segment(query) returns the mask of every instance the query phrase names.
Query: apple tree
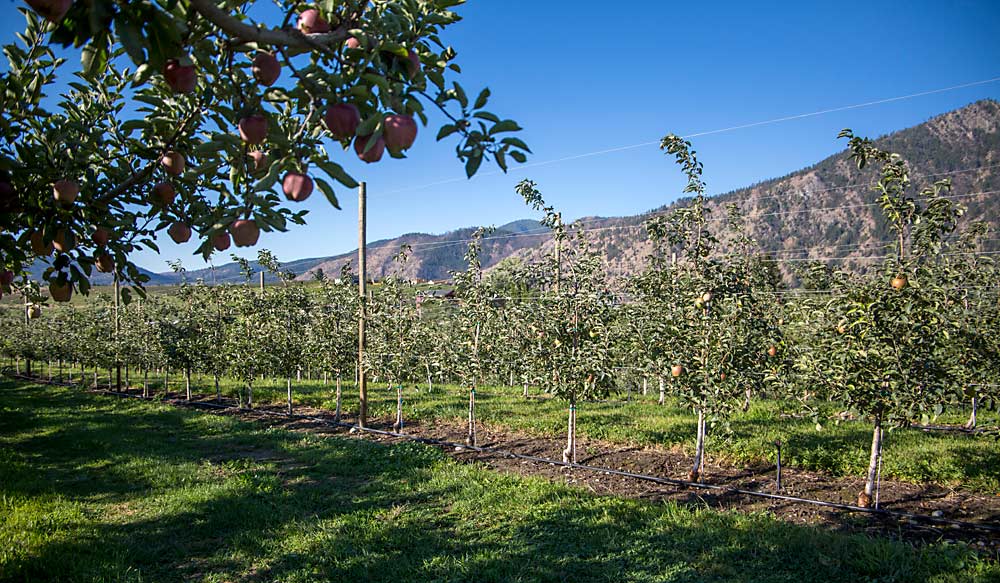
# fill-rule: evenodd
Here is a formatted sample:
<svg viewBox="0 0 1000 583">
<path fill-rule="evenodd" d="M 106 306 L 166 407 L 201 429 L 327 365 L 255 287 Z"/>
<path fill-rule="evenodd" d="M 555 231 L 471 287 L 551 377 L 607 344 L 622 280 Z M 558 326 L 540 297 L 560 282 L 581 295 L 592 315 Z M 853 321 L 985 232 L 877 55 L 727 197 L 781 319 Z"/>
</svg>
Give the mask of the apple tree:
<svg viewBox="0 0 1000 583">
<path fill-rule="evenodd" d="M 873 431 L 865 486 L 858 498 L 858 505 L 868 507 L 875 497 L 885 429 L 918 420 L 949 399 L 949 385 L 953 382 L 943 347 L 947 344 L 949 328 L 948 294 L 937 275 L 948 237 L 955 231 L 962 209 L 945 196 L 950 184 L 940 181 L 913 195 L 908 164 L 897 155 L 878 149 L 871 140 L 855 136 L 849 129 L 839 135 L 849 140 L 849 153 L 859 168 L 876 165 L 880 176 L 874 187 L 877 205 L 894 236 L 893 251 L 882 267 L 865 274 L 836 273 L 829 281 L 831 294 L 824 304 L 807 312 L 804 317 L 811 318 L 809 325 L 798 327 L 805 332 L 794 360 L 806 381 L 826 387 L 827 393 L 871 424 Z"/>
<path fill-rule="evenodd" d="M 23 33 L 3 49 L 9 65 L 0 77 L 0 266 L 20 276 L 36 257 L 49 263 L 44 276 L 56 301 L 68 300 L 74 289 L 87 293 L 94 270 L 114 272 L 121 282 L 140 288 L 147 279 L 129 259 L 140 249 L 158 250 L 157 234 L 165 233 L 178 244 L 197 236 L 201 255 L 256 243 L 262 231 L 281 231 L 305 221 L 305 211 L 296 207 L 317 189 L 336 207 L 337 189 L 358 185 L 341 163 L 345 155 L 375 164 L 386 155 L 400 159 L 415 143 L 419 126 L 441 121 L 437 139 L 455 139 L 455 152 L 470 177 L 489 159 L 505 171 L 510 161 L 523 162 L 529 149 L 515 134 L 519 124 L 488 111 L 489 89 L 468 93 L 454 78 L 461 73 L 456 51 L 445 43 L 443 33 L 461 19 L 453 10 L 462 0 L 322 0 L 314 3 L 214 0 L 117 2 L 113 0 L 28 0 Z M 69 65 L 66 58 L 79 53 L 80 66 Z"/>
</svg>

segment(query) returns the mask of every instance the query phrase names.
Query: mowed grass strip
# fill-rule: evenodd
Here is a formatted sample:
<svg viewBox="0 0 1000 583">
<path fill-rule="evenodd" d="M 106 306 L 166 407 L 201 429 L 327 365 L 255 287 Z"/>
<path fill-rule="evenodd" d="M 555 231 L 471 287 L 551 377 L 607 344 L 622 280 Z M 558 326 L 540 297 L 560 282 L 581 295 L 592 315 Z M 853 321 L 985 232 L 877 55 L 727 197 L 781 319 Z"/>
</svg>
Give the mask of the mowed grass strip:
<svg viewBox="0 0 1000 583">
<path fill-rule="evenodd" d="M 781 441 L 784 465 L 839 476 L 861 477 L 867 469 L 873 428 L 861 421 L 834 421 L 842 407 L 824 401 L 811 404 L 820 409 L 820 429 L 811 417 L 802 417 L 799 403 L 758 398 L 747 412 L 736 411 L 727 428 L 719 426 L 710 428 L 707 444 L 708 455 L 724 464 L 740 467 L 757 464 L 774 464 L 776 439 Z M 941 431 L 924 431 L 913 428 L 889 430 L 885 435 L 882 474 L 886 478 L 920 484 L 929 482 L 980 493 L 1000 495 L 1000 443 L 995 434 L 974 435 Z M 693 456 L 697 416 L 670 398 L 660 407 L 654 386 L 648 396 L 634 394 L 630 403 L 578 403 L 577 434 L 617 444 L 677 448 Z M 485 424 L 547 437 L 562 437 L 566 432 L 567 402 L 559 398 L 524 399 L 519 388 L 485 387 L 477 392 L 477 419 Z M 411 384 L 404 389 L 404 420 L 446 420 L 464 422 L 467 418 L 468 392 L 456 386 L 436 385 L 433 392 L 426 392 L 426 384 L 418 390 Z M 333 387 L 316 381 L 295 382 L 292 397 L 297 404 L 334 410 L 335 404 Z M 369 416 L 391 423 L 395 418 L 396 394 L 382 385 L 370 386 Z M 257 403 L 283 404 L 286 397 L 284 382 L 269 381 L 254 389 Z M 356 411 L 357 395 L 353 386 L 343 385 L 343 409 L 352 416 Z M 968 417 L 968 411 L 955 410 L 938 417 L 937 423 L 963 424 Z M 997 427 L 996 412 L 981 410 L 980 420 L 985 426 Z"/>
<path fill-rule="evenodd" d="M 1000 569 L 957 545 L 920 546 L 787 524 L 765 514 L 744 515 L 598 496 L 547 481 L 510 476 L 451 461 L 437 449 L 415 444 L 383 444 L 347 437 L 326 437 L 268 428 L 249 422 L 152 403 L 88 395 L 72 389 L 0 381 L 0 580 L 9 581 L 579 581 L 984 581 L 1000 579 Z"/>
</svg>

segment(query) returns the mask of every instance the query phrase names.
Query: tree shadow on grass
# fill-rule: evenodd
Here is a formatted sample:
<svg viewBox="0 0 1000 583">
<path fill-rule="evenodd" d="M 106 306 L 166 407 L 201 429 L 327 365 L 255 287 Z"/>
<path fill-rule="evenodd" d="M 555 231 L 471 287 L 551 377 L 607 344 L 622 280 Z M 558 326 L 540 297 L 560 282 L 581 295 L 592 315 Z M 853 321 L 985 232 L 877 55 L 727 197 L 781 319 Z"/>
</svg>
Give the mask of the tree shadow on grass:
<svg viewBox="0 0 1000 583">
<path fill-rule="evenodd" d="M 85 397 L 59 392 L 45 403 L 34 434 L 14 436 L 13 447 L 36 454 L 29 462 L 45 461 L 50 492 L 70 501 L 105 495 L 129 503 L 124 513 L 106 515 L 97 511 L 81 524 L 64 524 L 65 536 L 47 537 L 0 568 L 0 579 L 23 581 L 174 580 L 241 581 L 653 581 L 853 581 L 878 577 L 906 582 L 958 571 L 959 551 L 916 550 L 900 544 L 839 535 L 782 523 L 765 516 L 701 512 L 614 498 L 599 498 L 537 479 L 522 479 L 445 461 L 439 451 L 414 444 L 382 444 L 346 438 L 323 439 L 189 412 L 158 409 L 145 404 L 99 406 L 76 412 Z M 76 472 L 107 459 L 142 462 L 166 472 L 170 466 L 192 467 L 190 480 L 163 484 L 152 480 L 125 496 L 133 476 L 120 472 L 94 472 L 92 483 L 82 490 L 71 479 Z M 74 440 L 88 445 L 80 451 L 62 454 L 57 451 Z"/>
</svg>

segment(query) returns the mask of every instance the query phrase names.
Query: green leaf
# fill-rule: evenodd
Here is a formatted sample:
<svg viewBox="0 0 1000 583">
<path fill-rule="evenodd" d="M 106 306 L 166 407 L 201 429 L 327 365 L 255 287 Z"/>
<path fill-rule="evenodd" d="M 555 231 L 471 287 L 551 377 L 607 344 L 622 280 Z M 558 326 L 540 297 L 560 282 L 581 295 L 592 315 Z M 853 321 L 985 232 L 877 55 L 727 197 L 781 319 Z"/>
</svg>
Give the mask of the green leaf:
<svg viewBox="0 0 1000 583">
<path fill-rule="evenodd" d="M 360 184 L 344 170 L 340 165 L 328 160 L 316 161 L 316 165 L 331 177 L 339 182 L 347 188 L 357 188 Z"/>
<path fill-rule="evenodd" d="M 501 140 L 501 144 L 506 144 L 511 146 L 519 148 L 531 154 L 530 148 L 520 139 L 516 137 L 506 137 Z"/>
<path fill-rule="evenodd" d="M 482 153 L 480 152 L 475 152 L 466 162 L 465 168 L 467 175 L 470 179 L 478 170 L 483 160 Z"/>
<path fill-rule="evenodd" d="M 512 120 L 505 120 L 496 124 L 490 129 L 489 134 L 494 135 L 498 133 L 506 132 L 519 131 L 522 129 L 517 123 Z"/>
<path fill-rule="evenodd" d="M 488 99 L 491 94 L 489 88 L 484 88 L 479 95 L 476 100 L 474 104 L 473 109 L 480 109 L 484 107 L 487 103 Z"/>
<path fill-rule="evenodd" d="M 326 197 L 327 199 L 333 207 L 341 211 L 341 207 L 332 187 L 324 180 L 320 178 L 315 179 L 317 185 Z"/>
<path fill-rule="evenodd" d="M 436 140 L 439 141 L 452 134 L 459 130 L 458 126 L 454 124 L 447 124 L 441 127 L 437 135 Z"/>
</svg>

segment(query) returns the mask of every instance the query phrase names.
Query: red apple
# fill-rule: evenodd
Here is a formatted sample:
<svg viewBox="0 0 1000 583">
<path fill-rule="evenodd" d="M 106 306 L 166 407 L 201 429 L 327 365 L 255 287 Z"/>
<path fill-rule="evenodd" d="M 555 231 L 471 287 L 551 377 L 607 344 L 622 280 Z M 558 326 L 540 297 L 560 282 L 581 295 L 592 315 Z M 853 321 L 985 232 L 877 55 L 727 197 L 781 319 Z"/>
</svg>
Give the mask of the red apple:
<svg viewBox="0 0 1000 583">
<path fill-rule="evenodd" d="M 396 152 L 408 149 L 413 145 L 417 135 L 417 125 L 412 116 L 392 114 L 386 116 L 384 120 L 384 138 L 386 147 L 391 151 Z"/>
<path fill-rule="evenodd" d="M 680 377 L 684 372 L 684 367 L 681 365 L 674 365 L 671 370 L 671 373 L 672 377 Z"/>
<path fill-rule="evenodd" d="M 346 48 L 354 50 L 361 49 L 362 45 L 361 41 L 355 37 L 351 37 L 347 39 L 345 44 Z"/>
<path fill-rule="evenodd" d="M 282 183 L 284 194 L 290 201 L 301 202 L 305 200 L 311 195 L 314 186 L 311 178 L 307 174 L 296 172 L 288 172 L 284 177 Z"/>
<path fill-rule="evenodd" d="M 177 59 L 169 59 L 165 64 L 163 73 L 168 86 L 176 93 L 190 93 L 194 91 L 197 83 L 197 79 L 194 65 L 181 65 Z"/>
<path fill-rule="evenodd" d="M 768 348 L 767 352 L 768 356 L 773 357 L 777 356 L 777 347 L 773 345 L 772 345 Z"/>
<path fill-rule="evenodd" d="M 901 290 L 907 286 L 907 280 L 904 275 L 900 275 L 895 277 L 891 281 L 891 285 L 893 289 L 897 290 Z"/>
<path fill-rule="evenodd" d="M 215 235 L 212 240 L 213 246 L 217 251 L 224 251 L 230 247 L 231 242 L 230 235 L 223 231 Z"/>
<path fill-rule="evenodd" d="M 112 257 L 109 253 L 105 252 L 98 256 L 95 263 L 98 271 L 105 273 L 109 273 L 113 271 L 115 265 Z"/>
<path fill-rule="evenodd" d="M 360 159 L 368 163 L 378 162 L 382 158 L 385 148 L 385 142 L 383 137 L 379 136 L 371 147 L 366 152 L 366 148 L 371 136 L 358 136 L 355 140 L 354 144 L 355 150 Z"/>
<path fill-rule="evenodd" d="M 14 282 L 15 274 L 10 270 L 0 271 L 0 286 L 9 286 Z"/>
<path fill-rule="evenodd" d="M 53 185 L 53 195 L 55 200 L 65 206 L 69 206 L 74 203 L 79 193 L 79 186 L 74 180 L 64 179 L 55 182 Z"/>
<path fill-rule="evenodd" d="M 190 227 L 185 223 L 178 221 L 171 225 L 168 230 L 168 235 L 172 238 L 174 242 L 180 244 L 189 241 L 192 233 Z"/>
<path fill-rule="evenodd" d="M 25 0 L 28 5 L 40 15 L 47 20 L 53 23 L 58 24 L 62 21 L 72 4 L 72 0 Z"/>
<path fill-rule="evenodd" d="M 361 121 L 359 110 L 355 105 L 346 103 L 340 103 L 329 106 L 326 111 L 324 117 L 324 122 L 334 138 L 338 140 L 349 139 L 353 137 Z"/>
<path fill-rule="evenodd" d="M 45 256 L 50 256 L 53 252 L 53 244 L 50 242 L 45 244 L 43 235 L 41 231 L 34 231 L 30 237 L 30 244 L 32 251 L 35 255 L 40 257 Z"/>
<path fill-rule="evenodd" d="M 240 219 L 235 221 L 231 224 L 229 229 L 232 236 L 233 241 L 237 247 L 246 247 L 256 245 L 260 234 L 259 228 L 254 220 Z"/>
<path fill-rule="evenodd" d="M 315 9 L 308 9 L 299 14 L 298 27 L 301 32 L 305 34 L 310 34 L 325 33 L 330 31 L 330 26 L 328 22 L 320 16 L 319 11 Z"/>
<path fill-rule="evenodd" d="M 63 253 L 67 253 L 74 249 L 76 244 L 76 240 L 74 234 L 70 231 L 60 228 L 56 233 L 52 244 L 56 250 Z"/>
<path fill-rule="evenodd" d="M 171 183 L 167 182 L 160 182 L 153 187 L 153 194 L 154 200 L 163 206 L 169 206 L 175 200 L 176 192 Z"/>
<path fill-rule="evenodd" d="M 252 62 L 252 72 L 257 81 L 263 85 L 268 87 L 274 84 L 279 77 L 281 72 L 281 66 L 274 54 L 269 52 L 258 52 L 255 56 Z"/>
<path fill-rule="evenodd" d="M 169 174 L 176 176 L 183 173 L 186 165 L 186 161 L 183 155 L 174 151 L 169 151 L 164 154 L 160 161 L 165 171 Z"/>
<path fill-rule="evenodd" d="M 242 140 L 249 144 L 259 144 L 263 143 L 267 135 L 267 131 L 268 127 L 267 120 L 264 116 L 257 114 L 240 119 L 238 126 L 240 135 Z"/>
<path fill-rule="evenodd" d="M 267 170 L 270 162 L 267 153 L 261 150 L 250 151 L 249 156 L 253 163 L 252 174 L 261 174 Z"/>
<path fill-rule="evenodd" d="M 409 71 L 409 75 L 411 79 L 415 78 L 420 71 L 421 65 L 419 57 L 415 51 L 411 50 L 408 52 L 406 64 Z"/>
<path fill-rule="evenodd" d="M 103 247 L 108 243 L 110 239 L 110 235 L 108 231 L 102 227 L 98 227 L 92 235 L 92 240 L 95 244 L 95 245 Z"/>
<path fill-rule="evenodd" d="M 50 281 L 49 288 L 50 295 L 55 302 L 68 302 L 72 295 L 73 289 L 71 283 L 67 282 L 61 285 L 56 281 Z"/>
</svg>

